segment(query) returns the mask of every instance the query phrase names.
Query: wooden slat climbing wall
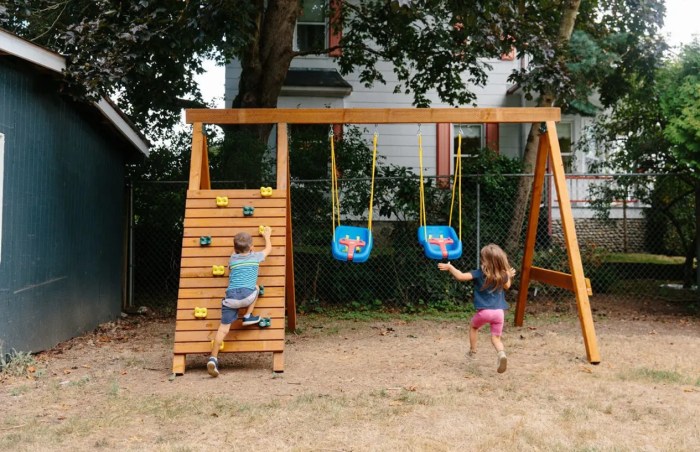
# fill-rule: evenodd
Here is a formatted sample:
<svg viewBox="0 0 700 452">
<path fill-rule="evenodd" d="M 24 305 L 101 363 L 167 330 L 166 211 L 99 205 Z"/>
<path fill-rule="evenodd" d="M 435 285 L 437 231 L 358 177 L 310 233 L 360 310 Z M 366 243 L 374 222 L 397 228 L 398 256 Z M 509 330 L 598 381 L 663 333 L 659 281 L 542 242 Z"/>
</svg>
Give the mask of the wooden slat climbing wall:
<svg viewBox="0 0 700 452">
<path fill-rule="evenodd" d="M 233 250 L 233 236 L 239 232 L 248 232 L 254 237 L 254 250 L 264 249 L 264 240 L 259 234 L 259 225 L 272 227 L 272 252 L 260 267 L 258 283 L 264 287 L 264 294 L 259 297 L 254 311 L 255 315 L 271 319 L 270 327 L 242 326 L 240 318 L 233 323 L 230 331 L 224 340 L 223 352 L 273 352 L 273 370 L 282 372 L 285 334 L 285 289 L 287 204 L 286 193 L 274 190 L 271 197 L 262 197 L 260 190 L 189 190 L 187 194 L 175 336 L 173 373 L 184 374 L 186 355 L 209 353 L 221 316 L 221 301 L 229 280 L 228 260 Z M 195 317 L 195 307 L 207 309 L 207 317 L 201 320 Z M 225 266 L 224 275 L 213 276 L 213 266 Z M 228 206 L 217 206 L 216 197 L 227 197 Z M 253 207 L 253 214 L 249 216 L 244 215 L 243 206 Z"/>
</svg>

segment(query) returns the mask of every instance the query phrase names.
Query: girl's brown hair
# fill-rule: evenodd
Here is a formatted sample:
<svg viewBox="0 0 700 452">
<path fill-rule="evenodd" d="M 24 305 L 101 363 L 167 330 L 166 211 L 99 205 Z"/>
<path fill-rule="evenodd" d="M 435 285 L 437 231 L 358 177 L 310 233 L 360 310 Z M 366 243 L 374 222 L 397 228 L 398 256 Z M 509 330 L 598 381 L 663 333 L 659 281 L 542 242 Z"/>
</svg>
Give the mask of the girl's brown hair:
<svg viewBox="0 0 700 452">
<path fill-rule="evenodd" d="M 482 289 L 491 289 L 491 291 L 504 290 L 508 284 L 510 276 L 509 273 L 510 265 L 506 254 L 498 245 L 492 244 L 488 244 L 482 248 L 480 253 L 481 263 L 481 267 L 485 280 Z"/>
</svg>

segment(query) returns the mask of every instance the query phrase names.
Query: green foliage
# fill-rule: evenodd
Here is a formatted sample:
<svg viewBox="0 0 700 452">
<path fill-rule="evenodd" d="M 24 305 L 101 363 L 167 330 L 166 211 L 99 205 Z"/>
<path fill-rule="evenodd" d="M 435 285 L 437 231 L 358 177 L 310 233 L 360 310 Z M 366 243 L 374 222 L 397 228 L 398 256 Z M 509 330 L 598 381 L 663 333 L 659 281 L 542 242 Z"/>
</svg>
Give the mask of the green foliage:
<svg viewBox="0 0 700 452">
<path fill-rule="evenodd" d="M 679 55 L 666 61 L 663 66 L 644 77 L 639 76 L 631 79 L 630 91 L 607 114 L 600 117 L 591 133 L 602 155 L 597 169 L 634 173 L 672 173 L 667 177 L 615 177 L 612 184 L 602 184 L 592 189 L 593 207 L 597 209 L 599 216 L 607 217 L 612 201 L 633 197 L 651 206 L 645 212 L 648 222 L 646 242 L 650 252 L 679 254 L 686 257 L 685 283 L 689 284 L 692 278 L 695 246 L 700 228 L 696 223 L 694 193 L 699 182 L 700 156 L 700 78 L 697 74 L 700 67 L 700 44 L 696 41 L 684 47 Z"/>
<path fill-rule="evenodd" d="M 0 346 L 0 376 L 7 375 L 17 377 L 25 377 L 36 372 L 35 367 L 37 363 L 31 352 L 27 352 L 17 351 L 13 349 L 11 353 L 7 354 L 6 355 Z M 30 369 L 34 367 L 34 371 Z"/>
<path fill-rule="evenodd" d="M 700 168 L 700 42 L 696 39 L 690 44 L 683 46 L 677 59 L 671 61 L 661 70 L 660 83 L 663 88 L 660 98 L 660 107 L 669 121 L 664 130 L 664 135 L 672 145 L 673 152 L 681 164 L 687 167 L 696 177 Z"/>
<path fill-rule="evenodd" d="M 295 272 L 297 295 L 305 310 L 317 312 L 330 306 L 346 306 L 354 302 L 358 311 L 377 308 L 377 298 L 381 299 L 382 306 L 390 305 L 406 312 L 433 309 L 449 309 L 470 304 L 471 285 L 459 283 L 436 270 L 436 262 L 426 258 L 416 239 L 419 205 L 419 180 L 408 168 L 378 166 L 374 205 L 380 214 L 374 217 L 375 247 L 369 260 L 360 266 L 334 260 L 330 254 L 331 220 L 330 182 L 326 179 L 304 180 L 298 179 L 295 170 L 309 176 L 326 174 L 328 166 L 328 143 L 322 139 L 311 137 L 304 143 L 305 136 L 299 131 L 292 133 L 294 143 L 290 162 L 295 182 L 292 186 L 292 211 L 294 216 Z M 477 184 L 481 204 L 490 207 L 480 212 L 482 243 L 499 240 L 513 207 L 509 202 L 517 187 L 517 181 L 505 175 L 520 172 L 520 163 L 497 154 L 484 148 L 473 158 L 465 158 L 464 169 L 467 174 L 462 180 L 462 237 L 465 249 L 474 249 L 476 245 L 476 220 Z M 338 146 L 341 198 L 341 213 L 344 219 L 354 218 L 353 224 L 366 225 L 371 167 L 371 150 L 362 138 L 359 129 L 348 128 Z M 445 224 L 449 222 L 452 190 L 437 187 L 433 177 L 425 180 L 427 219 L 430 224 Z M 474 256 L 465 256 L 454 264 L 468 270 L 475 268 Z M 454 217 L 451 224 L 458 230 L 458 219 Z"/>
<path fill-rule="evenodd" d="M 202 61 L 209 56 L 221 62 L 233 56 L 249 43 L 255 24 L 250 20 L 254 2 L 243 1 L 163 0 L 120 2 L 105 0 L 76 0 L 58 3 L 50 0 L 7 0 L 5 13 L 0 16 L 0 25 L 34 42 L 71 57 L 66 73 L 71 84 L 71 91 L 76 97 L 94 99 L 100 95 L 118 96 L 118 105 L 125 111 L 144 129 L 150 124 L 167 129 L 178 121 L 181 107 L 196 105 L 204 106 L 194 77 L 203 72 Z"/>
</svg>

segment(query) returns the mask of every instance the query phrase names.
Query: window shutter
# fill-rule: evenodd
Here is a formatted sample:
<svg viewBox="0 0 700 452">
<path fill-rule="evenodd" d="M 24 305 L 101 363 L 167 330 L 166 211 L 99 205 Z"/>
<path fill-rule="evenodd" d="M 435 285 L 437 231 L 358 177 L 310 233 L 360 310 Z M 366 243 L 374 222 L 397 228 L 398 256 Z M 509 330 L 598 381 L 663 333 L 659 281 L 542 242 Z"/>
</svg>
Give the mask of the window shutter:
<svg viewBox="0 0 700 452">
<path fill-rule="evenodd" d="M 490 149 L 495 152 L 500 153 L 499 144 L 499 123 L 486 123 L 485 126 L 485 141 L 486 147 Z"/>
<path fill-rule="evenodd" d="M 447 123 L 438 123 L 436 126 L 436 176 L 438 177 L 437 186 L 443 188 L 449 188 L 450 164 L 451 159 L 450 156 L 451 145 L 450 134 L 451 124 Z"/>
</svg>

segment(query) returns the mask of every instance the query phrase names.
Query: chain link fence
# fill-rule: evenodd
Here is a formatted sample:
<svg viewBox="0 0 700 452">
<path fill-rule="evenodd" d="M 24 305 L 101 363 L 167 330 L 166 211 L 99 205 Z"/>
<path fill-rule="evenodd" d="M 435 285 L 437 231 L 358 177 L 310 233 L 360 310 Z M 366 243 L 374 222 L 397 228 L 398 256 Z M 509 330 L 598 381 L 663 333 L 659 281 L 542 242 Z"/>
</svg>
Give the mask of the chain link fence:
<svg viewBox="0 0 700 452">
<path fill-rule="evenodd" d="M 414 177 L 380 178 L 375 182 L 372 229 L 375 241 L 369 260 L 361 264 L 336 261 L 331 254 L 333 223 L 331 215 L 330 180 L 293 181 L 291 187 L 296 300 L 300 310 L 306 312 L 333 307 L 357 310 L 375 309 L 406 312 L 419 312 L 426 309 L 462 308 L 471 304 L 471 284 L 458 283 L 437 268 L 437 261 L 427 259 L 418 243 L 419 180 Z M 692 257 L 694 251 L 694 201 L 691 195 L 681 198 L 677 185 L 680 176 L 619 175 L 615 176 L 579 175 L 567 178 L 585 274 L 591 281 L 594 297 L 687 301 L 690 306 L 698 306 L 697 292 L 683 289 L 683 284 L 696 280 Z M 176 307 L 186 188 L 186 182 L 135 182 L 131 187 L 132 204 L 129 279 L 132 306 L 143 305 L 166 311 Z M 451 263 L 465 271 L 478 268 L 480 247 L 494 242 L 509 250 L 510 263 L 518 270 L 522 259 L 522 244 L 527 218 L 519 232 L 519 246 L 507 246 L 513 239 L 512 219 L 516 208 L 513 204 L 519 181 L 524 178 L 531 184 L 531 175 L 463 176 L 460 210 L 459 198 L 433 178 L 424 180 L 427 224 L 450 225 L 462 236 L 463 256 Z M 569 273 L 555 191 L 547 179 L 540 207 L 534 265 Z M 341 180 L 340 197 L 342 224 L 367 227 L 370 181 L 365 179 Z M 572 292 L 533 282 L 530 288 L 529 302 L 576 303 Z M 214 184 L 214 188 L 246 188 L 234 182 Z M 508 300 L 514 303 L 516 290 L 508 292 Z"/>
</svg>

